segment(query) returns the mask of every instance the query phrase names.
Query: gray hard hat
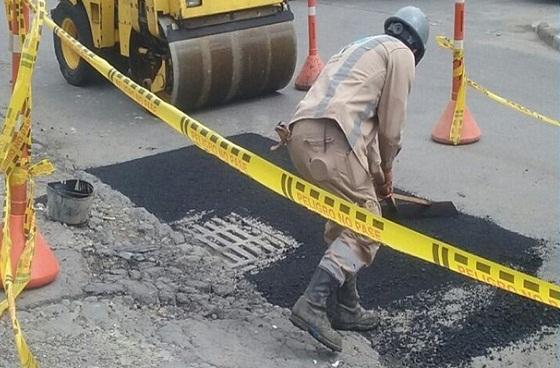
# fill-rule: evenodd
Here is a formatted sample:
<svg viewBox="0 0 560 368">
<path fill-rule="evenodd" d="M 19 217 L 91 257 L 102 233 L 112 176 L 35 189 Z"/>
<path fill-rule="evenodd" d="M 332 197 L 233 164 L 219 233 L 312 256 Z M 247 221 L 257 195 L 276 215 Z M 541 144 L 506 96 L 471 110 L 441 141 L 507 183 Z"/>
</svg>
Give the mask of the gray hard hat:
<svg viewBox="0 0 560 368">
<path fill-rule="evenodd" d="M 392 16 L 386 19 L 384 26 L 385 33 L 401 40 L 415 53 L 416 65 L 424 55 L 429 35 L 429 24 L 426 16 L 419 8 L 412 6 L 407 6 L 400 9 Z"/>
</svg>

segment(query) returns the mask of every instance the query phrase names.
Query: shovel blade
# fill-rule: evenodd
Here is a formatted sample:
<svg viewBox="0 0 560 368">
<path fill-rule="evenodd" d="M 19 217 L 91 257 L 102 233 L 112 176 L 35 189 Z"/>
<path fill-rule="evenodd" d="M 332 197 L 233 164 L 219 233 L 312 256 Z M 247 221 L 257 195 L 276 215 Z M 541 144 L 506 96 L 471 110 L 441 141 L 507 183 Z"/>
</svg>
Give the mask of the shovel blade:
<svg viewBox="0 0 560 368">
<path fill-rule="evenodd" d="M 443 201 L 441 202 L 431 202 L 430 206 L 412 203 L 399 202 L 396 208 L 391 206 L 382 205 L 382 216 L 390 220 L 407 219 L 416 219 L 440 217 L 453 217 L 458 216 L 459 213 L 452 201 Z"/>
</svg>

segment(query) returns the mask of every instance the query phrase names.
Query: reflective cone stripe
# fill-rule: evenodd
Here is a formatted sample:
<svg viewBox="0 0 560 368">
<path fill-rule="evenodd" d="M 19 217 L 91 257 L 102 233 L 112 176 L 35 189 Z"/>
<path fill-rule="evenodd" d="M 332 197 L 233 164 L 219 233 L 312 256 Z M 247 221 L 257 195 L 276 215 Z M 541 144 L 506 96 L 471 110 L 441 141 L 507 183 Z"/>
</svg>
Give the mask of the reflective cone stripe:
<svg viewBox="0 0 560 368">
<path fill-rule="evenodd" d="M 464 36 L 464 0 L 457 0 L 455 3 L 454 30 L 454 46 L 453 69 L 452 96 L 452 100 L 456 102 L 464 73 L 464 50 L 463 46 Z"/>
<path fill-rule="evenodd" d="M 317 55 L 318 51 L 317 41 L 316 26 L 316 0 L 308 0 L 308 25 L 309 47 L 309 55 Z"/>
<path fill-rule="evenodd" d="M 295 88 L 299 90 L 308 90 L 315 81 L 323 69 L 324 65 L 318 53 L 317 31 L 316 22 L 316 0 L 308 0 L 308 55 L 304 64 L 295 81 Z"/>
</svg>

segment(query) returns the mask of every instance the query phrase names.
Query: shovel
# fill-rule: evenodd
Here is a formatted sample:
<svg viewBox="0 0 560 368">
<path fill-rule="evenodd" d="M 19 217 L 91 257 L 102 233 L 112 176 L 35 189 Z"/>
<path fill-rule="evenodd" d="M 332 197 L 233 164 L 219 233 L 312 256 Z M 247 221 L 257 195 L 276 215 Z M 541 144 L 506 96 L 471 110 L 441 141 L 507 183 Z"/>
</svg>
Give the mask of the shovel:
<svg viewBox="0 0 560 368">
<path fill-rule="evenodd" d="M 390 219 L 415 219 L 439 217 L 454 217 L 458 215 L 458 211 L 452 201 L 446 201 L 436 202 L 413 196 L 398 193 L 394 193 L 393 195 L 385 200 L 385 206 L 382 206 L 382 211 L 383 217 Z"/>
</svg>

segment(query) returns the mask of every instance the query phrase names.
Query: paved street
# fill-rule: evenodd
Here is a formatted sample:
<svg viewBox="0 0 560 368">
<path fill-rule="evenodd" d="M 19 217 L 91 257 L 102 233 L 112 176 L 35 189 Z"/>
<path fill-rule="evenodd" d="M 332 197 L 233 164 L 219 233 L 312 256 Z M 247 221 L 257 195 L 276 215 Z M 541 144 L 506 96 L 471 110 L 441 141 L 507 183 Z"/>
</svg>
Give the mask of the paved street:
<svg viewBox="0 0 560 368">
<path fill-rule="evenodd" d="M 488 245 L 473 241 L 481 236 L 464 230 L 494 232 L 509 242 L 490 243 L 504 248 L 487 250 L 488 254 L 504 258 L 546 279 L 560 284 L 559 177 L 558 145 L 560 130 L 496 103 L 469 88 L 467 104 L 483 132 L 480 143 L 458 147 L 438 145 L 430 140 L 430 133 L 451 95 L 451 51 L 439 48 L 433 39 L 437 35 L 453 35 L 453 3 L 441 0 L 415 3 L 429 16 L 431 26 L 430 45 L 417 71 L 410 99 L 403 149 L 395 166 L 395 187 L 434 200 L 452 200 L 466 217 L 438 228 L 447 238 L 460 233 L 468 246 L 481 251 Z M 235 216 L 288 245 L 301 240 L 297 231 L 261 221 L 264 215 L 240 203 L 228 202 L 236 188 L 207 193 L 209 203 L 200 199 L 206 189 L 215 189 L 211 179 L 222 174 L 221 183 L 239 183 L 223 172 L 230 169 L 196 155 L 190 142 L 139 107 L 105 81 L 84 89 L 68 85 L 60 74 L 52 46 L 52 33 L 44 31 L 34 79 L 34 137 L 40 152 L 55 160 L 59 169 L 55 179 L 90 172 L 89 178 L 103 189 L 95 208 L 99 219 L 123 213 L 129 224 L 122 228 L 139 230 L 145 222 L 157 225 L 146 242 L 158 240 L 160 227 L 170 225 L 173 237 L 185 237 L 169 244 L 183 244 L 196 237 L 190 230 L 207 211 L 216 210 L 218 221 L 228 218 L 220 203 L 229 203 Z M 553 118 L 560 119 L 560 53 L 539 39 L 532 27 L 535 22 L 556 20 L 560 9 L 557 1 L 471 0 L 466 2 L 465 51 L 468 76 L 493 92 Z M 257 315 L 240 322 L 233 311 L 210 323 L 216 304 L 201 307 L 194 322 L 187 312 L 170 319 L 168 340 L 163 333 L 144 342 L 161 356 L 145 361 L 123 360 L 118 363 L 87 361 L 80 366 L 181 366 L 180 351 L 200 351 L 192 367 L 243 367 L 246 359 L 267 367 L 266 353 L 271 355 L 270 366 L 313 366 L 313 359 L 330 366 L 338 359 L 318 352 L 311 341 L 300 335 L 285 321 L 285 311 L 270 304 L 287 307 L 259 287 L 258 292 L 240 281 L 246 297 Z M 62 354 L 62 349 L 48 350 L 73 334 L 56 328 L 57 339 L 44 346 L 38 342 L 45 333 L 39 319 L 43 297 L 49 300 L 49 309 L 61 308 L 60 315 L 72 315 L 74 306 L 61 300 L 79 301 L 81 311 L 104 310 L 113 302 L 117 322 L 133 331 L 130 336 L 142 336 L 127 322 L 128 299 L 124 299 L 133 288 L 127 283 L 114 300 L 106 290 L 97 294 L 82 286 L 110 283 L 118 279 L 103 278 L 104 266 L 128 275 L 146 271 L 136 265 L 121 266 L 122 259 L 95 248 L 96 242 L 108 249 L 127 238 L 116 224 L 110 225 L 114 238 L 101 239 L 95 232 L 107 231 L 107 222 L 74 232 L 40 217 L 40 221 L 62 259 L 64 284 L 34 292 L 21 303 L 30 325 L 23 329 L 43 354 Z M 486 335 L 513 335 L 508 343 L 487 344 L 482 351 L 468 352 L 463 359 L 447 359 L 452 366 L 499 367 L 506 364 L 518 367 L 557 367 L 558 358 L 558 315 L 537 309 L 534 326 L 523 325 L 523 333 L 488 328 L 483 330 Z M 291 85 L 273 95 L 192 113 L 193 117 L 225 137 L 253 134 L 260 139 L 276 139 L 273 129 L 276 122 L 289 119 L 303 93 Z M 318 45 L 323 61 L 353 39 L 382 32 L 384 19 L 409 1 L 318 0 Z M 198 195 L 177 210 L 177 218 L 165 213 L 165 202 L 154 209 L 153 198 L 126 187 L 114 177 L 111 164 L 136 170 L 127 180 L 159 182 L 164 174 L 171 190 L 187 192 L 192 185 Z M 441 277 L 437 289 L 409 294 L 421 301 L 439 297 L 453 300 L 453 309 L 475 319 L 472 306 L 482 304 L 495 293 L 472 282 L 467 285 Z M 413 366 L 410 360 L 387 359 L 387 344 L 371 345 L 372 337 L 351 336 L 357 352 L 341 358 L 350 367 L 387 366 Z M 220 335 L 223 326 L 230 338 L 258 342 L 254 335 L 235 334 L 237 330 L 271 322 L 284 332 L 274 331 L 263 340 L 263 347 L 251 352 L 251 343 L 228 344 L 227 359 L 218 360 L 203 356 L 221 353 L 208 342 Z M 297 19 L 299 72 L 307 52 L 306 1 L 296 0 L 290 2 Z M 0 113 L 9 101 L 9 53 L 0 53 Z M 212 172 L 200 185 L 187 173 L 189 160 L 178 166 L 163 163 L 168 156 L 178 160 L 187 153 L 196 165 L 197 175 Z M 94 332 L 106 318 L 95 312 L 83 329 Z M 12 349 L 8 325 L 0 323 L 2 347 Z M 290 213 L 279 200 L 269 207 L 285 220 Z M 185 344 L 183 336 L 197 330 L 205 342 Z M 44 358 L 51 364 L 79 366 L 72 357 L 56 359 Z M 527 314 L 528 308 L 512 309 L 507 307 L 511 325 L 516 323 L 515 311 Z M 388 323 L 391 335 L 406 332 L 401 325 Z M 502 319 L 499 301 L 494 314 L 479 317 L 492 319 Z M 8 50 L 6 31 L 0 35 L 0 50 Z M 109 348 L 118 359 L 126 342 Z M 134 312 L 134 318 L 143 321 L 151 332 L 155 325 Z M 147 209 L 140 218 L 128 210 L 135 207 Z M 461 338 L 476 337 L 471 330 L 462 330 Z M 107 346 L 96 339 L 99 357 Z M 421 361 L 418 366 L 438 366 L 437 362 Z M 0 365 L 15 364 L 13 355 L 7 363 L 0 357 Z M 141 172 L 151 165 L 162 172 Z M 174 260 L 170 249 L 161 259 Z M 107 209 L 108 199 L 121 202 Z M 457 347 L 450 339 L 440 345 Z M 227 301 L 239 310 L 248 307 Z M 218 271 L 207 276 L 221 280 Z M 74 281 L 67 270 L 80 275 Z M 54 8 L 56 1 L 48 0 L 48 8 Z M 0 23 L 5 24 L 4 12 L 0 12 Z M 176 347 L 163 352 L 166 343 Z M 59 312 L 47 311 L 45 319 Z M 277 348 L 274 344 L 287 344 L 288 348 Z M 140 355 L 142 343 L 134 345 Z M 185 281 L 177 276 L 174 285 Z M 140 292 L 144 301 L 149 291 Z M 262 194 L 254 187 L 255 198 Z M 155 188 L 149 195 L 157 199 Z M 448 280 L 453 288 L 445 290 Z M 418 310 L 407 311 L 415 317 Z M 54 178 L 42 178 L 42 184 Z"/>
</svg>

